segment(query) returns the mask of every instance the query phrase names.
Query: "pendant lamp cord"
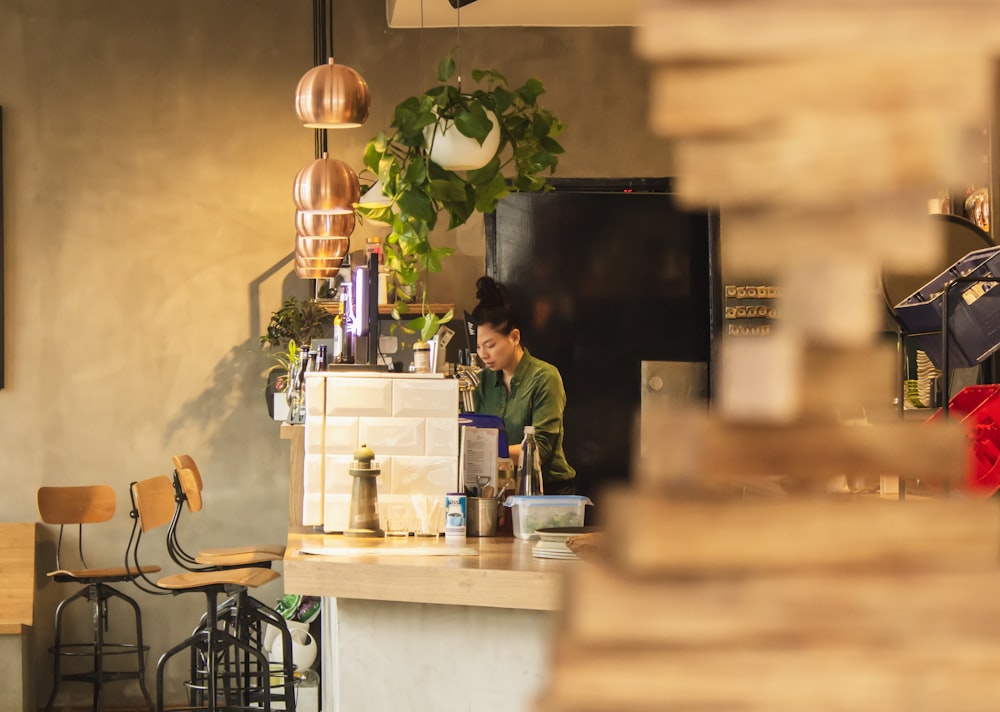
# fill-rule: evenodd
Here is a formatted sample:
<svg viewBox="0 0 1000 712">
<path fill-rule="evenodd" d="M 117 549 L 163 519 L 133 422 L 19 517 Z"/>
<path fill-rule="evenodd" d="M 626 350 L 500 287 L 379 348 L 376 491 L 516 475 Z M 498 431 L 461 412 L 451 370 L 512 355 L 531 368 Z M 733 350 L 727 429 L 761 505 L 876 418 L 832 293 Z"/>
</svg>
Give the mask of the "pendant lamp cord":
<svg viewBox="0 0 1000 712">
<path fill-rule="evenodd" d="M 333 0 L 313 0 L 313 66 L 325 65 L 329 59 L 334 57 L 333 50 Z M 328 152 L 328 138 L 326 129 L 314 129 L 314 148 L 315 158 L 318 159 Z"/>
<path fill-rule="evenodd" d="M 424 40 L 424 0 L 420 0 L 420 22 L 419 43 L 418 76 L 424 71 L 425 63 Z M 417 82 L 422 84 L 422 78 Z"/>
<path fill-rule="evenodd" d="M 459 3 L 456 8 L 456 59 L 457 81 L 457 86 L 459 93 L 461 93 L 462 83 L 461 50 L 461 22 L 460 18 L 461 8 L 461 3 Z"/>
</svg>

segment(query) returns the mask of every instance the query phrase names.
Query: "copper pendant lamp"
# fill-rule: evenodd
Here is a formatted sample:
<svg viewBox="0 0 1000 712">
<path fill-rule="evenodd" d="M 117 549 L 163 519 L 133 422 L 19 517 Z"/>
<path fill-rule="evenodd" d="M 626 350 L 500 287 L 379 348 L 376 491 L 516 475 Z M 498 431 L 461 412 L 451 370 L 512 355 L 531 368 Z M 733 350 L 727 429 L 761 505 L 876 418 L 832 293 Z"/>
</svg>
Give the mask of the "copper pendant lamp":
<svg viewBox="0 0 1000 712">
<path fill-rule="evenodd" d="M 355 70 L 345 65 L 336 64 L 331 56 L 327 64 L 314 67 L 301 78 L 296 89 L 295 106 L 297 115 L 305 127 L 318 129 L 359 127 L 368 119 L 370 104 L 370 96 L 367 83 Z"/>
<path fill-rule="evenodd" d="M 334 276 L 340 268 L 343 258 L 313 258 L 303 257 L 296 253 L 294 260 L 294 268 L 297 276 L 306 279 L 324 279 Z"/>
<path fill-rule="evenodd" d="M 353 215 L 354 211 L 353 204 L 358 202 L 360 197 L 360 183 L 357 175 L 347 163 L 330 157 L 325 152 L 321 157 L 301 169 L 296 176 L 293 186 L 293 199 L 297 209 L 307 214 Z"/>
<path fill-rule="evenodd" d="M 295 112 L 305 126 L 314 130 L 316 160 L 301 169 L 294 180 L 293 197 L 296 208 L 295 273 L 303 279 L 325 279 L 335 277 L 350 246 L 350 238 L 356 223 L 354 208 L 360 197 L 360 185 L 357 174 L 348 164 L 329 156 L 326 130 L 332 128 L 348 128 L 360 126 L 369 116 L 370 96 L 367 83 L 356 71 L 333 61 L 333 0 L 313 0 L 313 68 L 306 72 L 298 83 L 295 100 Z"/>
<path fill-rule="evenodd" d="M 342 261 L 349 250 L 350 242 L 350 237 L 316 237 L 296 235 L 295 256 L 301 260 L 335 260 Z"/>
<path fill-rule="evenodd" d="M 310 213 L 296 210 L 295 224 L 297 234 L 309 237 L 349 237 L 354 231 L 356 224 L 356 217 L 354 213 L 346 214 L 336 214 Z"/>
<path fill-rule="evenodd" d="M 317 129 L 350 128 L 361 126 L 369 116 L 370 96 L 367 83 L 357 71 L 345 65 L 335 63 L 333 48 L 333 0 L 313 0 L 313 62 L 315 66 L 303 75 L 297 86 L 295 100 L 296 113 L 305 127 Z"/>
</svg>

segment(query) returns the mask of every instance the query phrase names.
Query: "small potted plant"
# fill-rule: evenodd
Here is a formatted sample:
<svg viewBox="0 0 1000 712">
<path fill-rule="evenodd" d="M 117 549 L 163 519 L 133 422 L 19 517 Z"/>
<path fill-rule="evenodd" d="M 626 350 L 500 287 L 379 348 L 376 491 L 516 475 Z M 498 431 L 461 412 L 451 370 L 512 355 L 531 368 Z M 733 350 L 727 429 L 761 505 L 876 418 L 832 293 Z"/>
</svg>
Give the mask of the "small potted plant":
<svg viewBox="0 0 1000 712">
<path fill-rule="evenodd" d="M 265 332 L 260 338 L 261 349 L 270 354 L 274 362 L 262 375 L 266 378 L 265 396 L 267 400 L 269 414 L 273 418 L 275 414 L 274 403 L 275 395 L 286 391 L 289 372 L 297 357 L 300 349 L 308 349 L 314 337 L 320 337 L 331 329 L 334 316 L 310 298 L 300 302 L 294 297 L 288 297 L 279 310 L 273 312 Z"/>
<path fill-rule="evenodd" d="M 512 191 L 543 191 L 551 188 L 544 175 L 554 173 L 562 147 L 556 139 L 565 126 L 548 110 L 538 105 L 538 98 L 546 89 L 535 77 L 513 90 L 503 75 L 494 70 L 473 70 L 472 79 L 483 86 L 467 93 L 449 82 L 455 74 L 455 61 L 450 55 L 438 65 L 438 84 L 418 96 L 409 97 L 396 106 L 389 135 L 382 131 L 366 145 L 364 164 L 377 178 L 387 201 L 356 204 L 356 213 L 364 219 L 389 224 L 392 228 L 385 241 L 386 262 L 394 276 L 396 294 L 393 315 L 397 322 L 417 298 L 417 284 L 423 282 L 419 297 L 420 314 L 403 325 L 406 330 L 419 332 L 421 340 L 429 341 L 453 314 L 437 315 L 428 310 L 427 275 L 441 270 L 441 260 L 453 252 L 452 248 L 432 246 L 428 237 L 442 213 L 447 214 L 449 230 L 464 224 L 474 212 L 492 213 L 501 199 Z M 461 163 L 450 169 L 436 162 L 435 146 L 456 131 L 487 149 L 483 165 Z"/>
</svg>

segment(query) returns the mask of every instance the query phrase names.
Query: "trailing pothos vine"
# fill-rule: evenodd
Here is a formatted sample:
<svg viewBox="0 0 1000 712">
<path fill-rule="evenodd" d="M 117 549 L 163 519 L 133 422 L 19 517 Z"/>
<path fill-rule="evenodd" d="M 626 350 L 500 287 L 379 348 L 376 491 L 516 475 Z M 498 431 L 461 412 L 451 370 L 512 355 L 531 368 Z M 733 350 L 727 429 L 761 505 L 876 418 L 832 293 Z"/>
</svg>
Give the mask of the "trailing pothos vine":
<svg viewBox="0 0 1000 712">
<path fill-rule="evenodd" d="M 366 145 L 364 165 L 377 176 L 388 203 L 362 203 L 355 206 L 358 216 L 392 225 L 385 242 L 386 262 L 394 276 L 397 297 L 392 314 L 399 322 L 416 299 L 416 284 L 423 282 L 418 315 L 402 324 L 405 329 L 421 333 L 422 340 L 429 340 L 453 315 L 451 311 L 443 315 L 429 313 L 428 275 L 441 270 L 443 261 L 454 249 L 432 245 L 428 236 L 446 213 L 448 230 L 464 224 L 474 212 L 492 213 L 501 199 L 513 191 L 537 192 L 552 189 L 545 176 L 554 174 L 562 148 L 557 138 L 565 126 L 550 111 L 538 105 L 538 99 L 545 91 L 543 83 L 534 77 L 515 89 L 510 89 L 506 77 L 495 70 L 474 70 L 471 77 L 480 87 L 468 93 L 450 82 L 455 74 L 455 61 L 450 55 L 439 64 L 436 85 L 418 96 L 409 97 L 395 107 L 390 133 L 381 132 Z M 500 133 L 499 147 L 491 160 L 479 170 L 454 171 L 443 168 L 429 158 L 433 142 L 449 121 L 458 131 L 482 144 L 493 127 L 488 111 L 496 117 Z"/>
</svg>

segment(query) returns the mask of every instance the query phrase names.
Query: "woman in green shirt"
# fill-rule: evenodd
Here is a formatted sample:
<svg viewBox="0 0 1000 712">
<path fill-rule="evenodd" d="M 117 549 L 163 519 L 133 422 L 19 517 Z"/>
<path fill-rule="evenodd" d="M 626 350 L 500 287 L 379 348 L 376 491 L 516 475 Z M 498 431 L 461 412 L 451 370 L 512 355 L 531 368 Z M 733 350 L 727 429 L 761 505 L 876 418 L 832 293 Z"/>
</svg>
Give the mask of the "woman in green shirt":
<svg viewBox="0 0 1000 712">
<path fill-rule="evenodd" d="M 470 316 L 477 329 L 477 354 L 486 367 L 474 392 L 474 406 L 477 413 L 500 416 L 504 419 L 511 459 L 518 465 L 524 426 L 533 424 L 540 454 L 545 494 L 573 494 L 575 489 L 575 470 L 567 463 L 563 449 L 563 413 L 566 397 L 561 377 L 556 367 L 532 356 L 521 344 L 519 324 L 504 287 L 488 276 L 478 279 L 476 297 L 480 301 Z"/>
</svg>

